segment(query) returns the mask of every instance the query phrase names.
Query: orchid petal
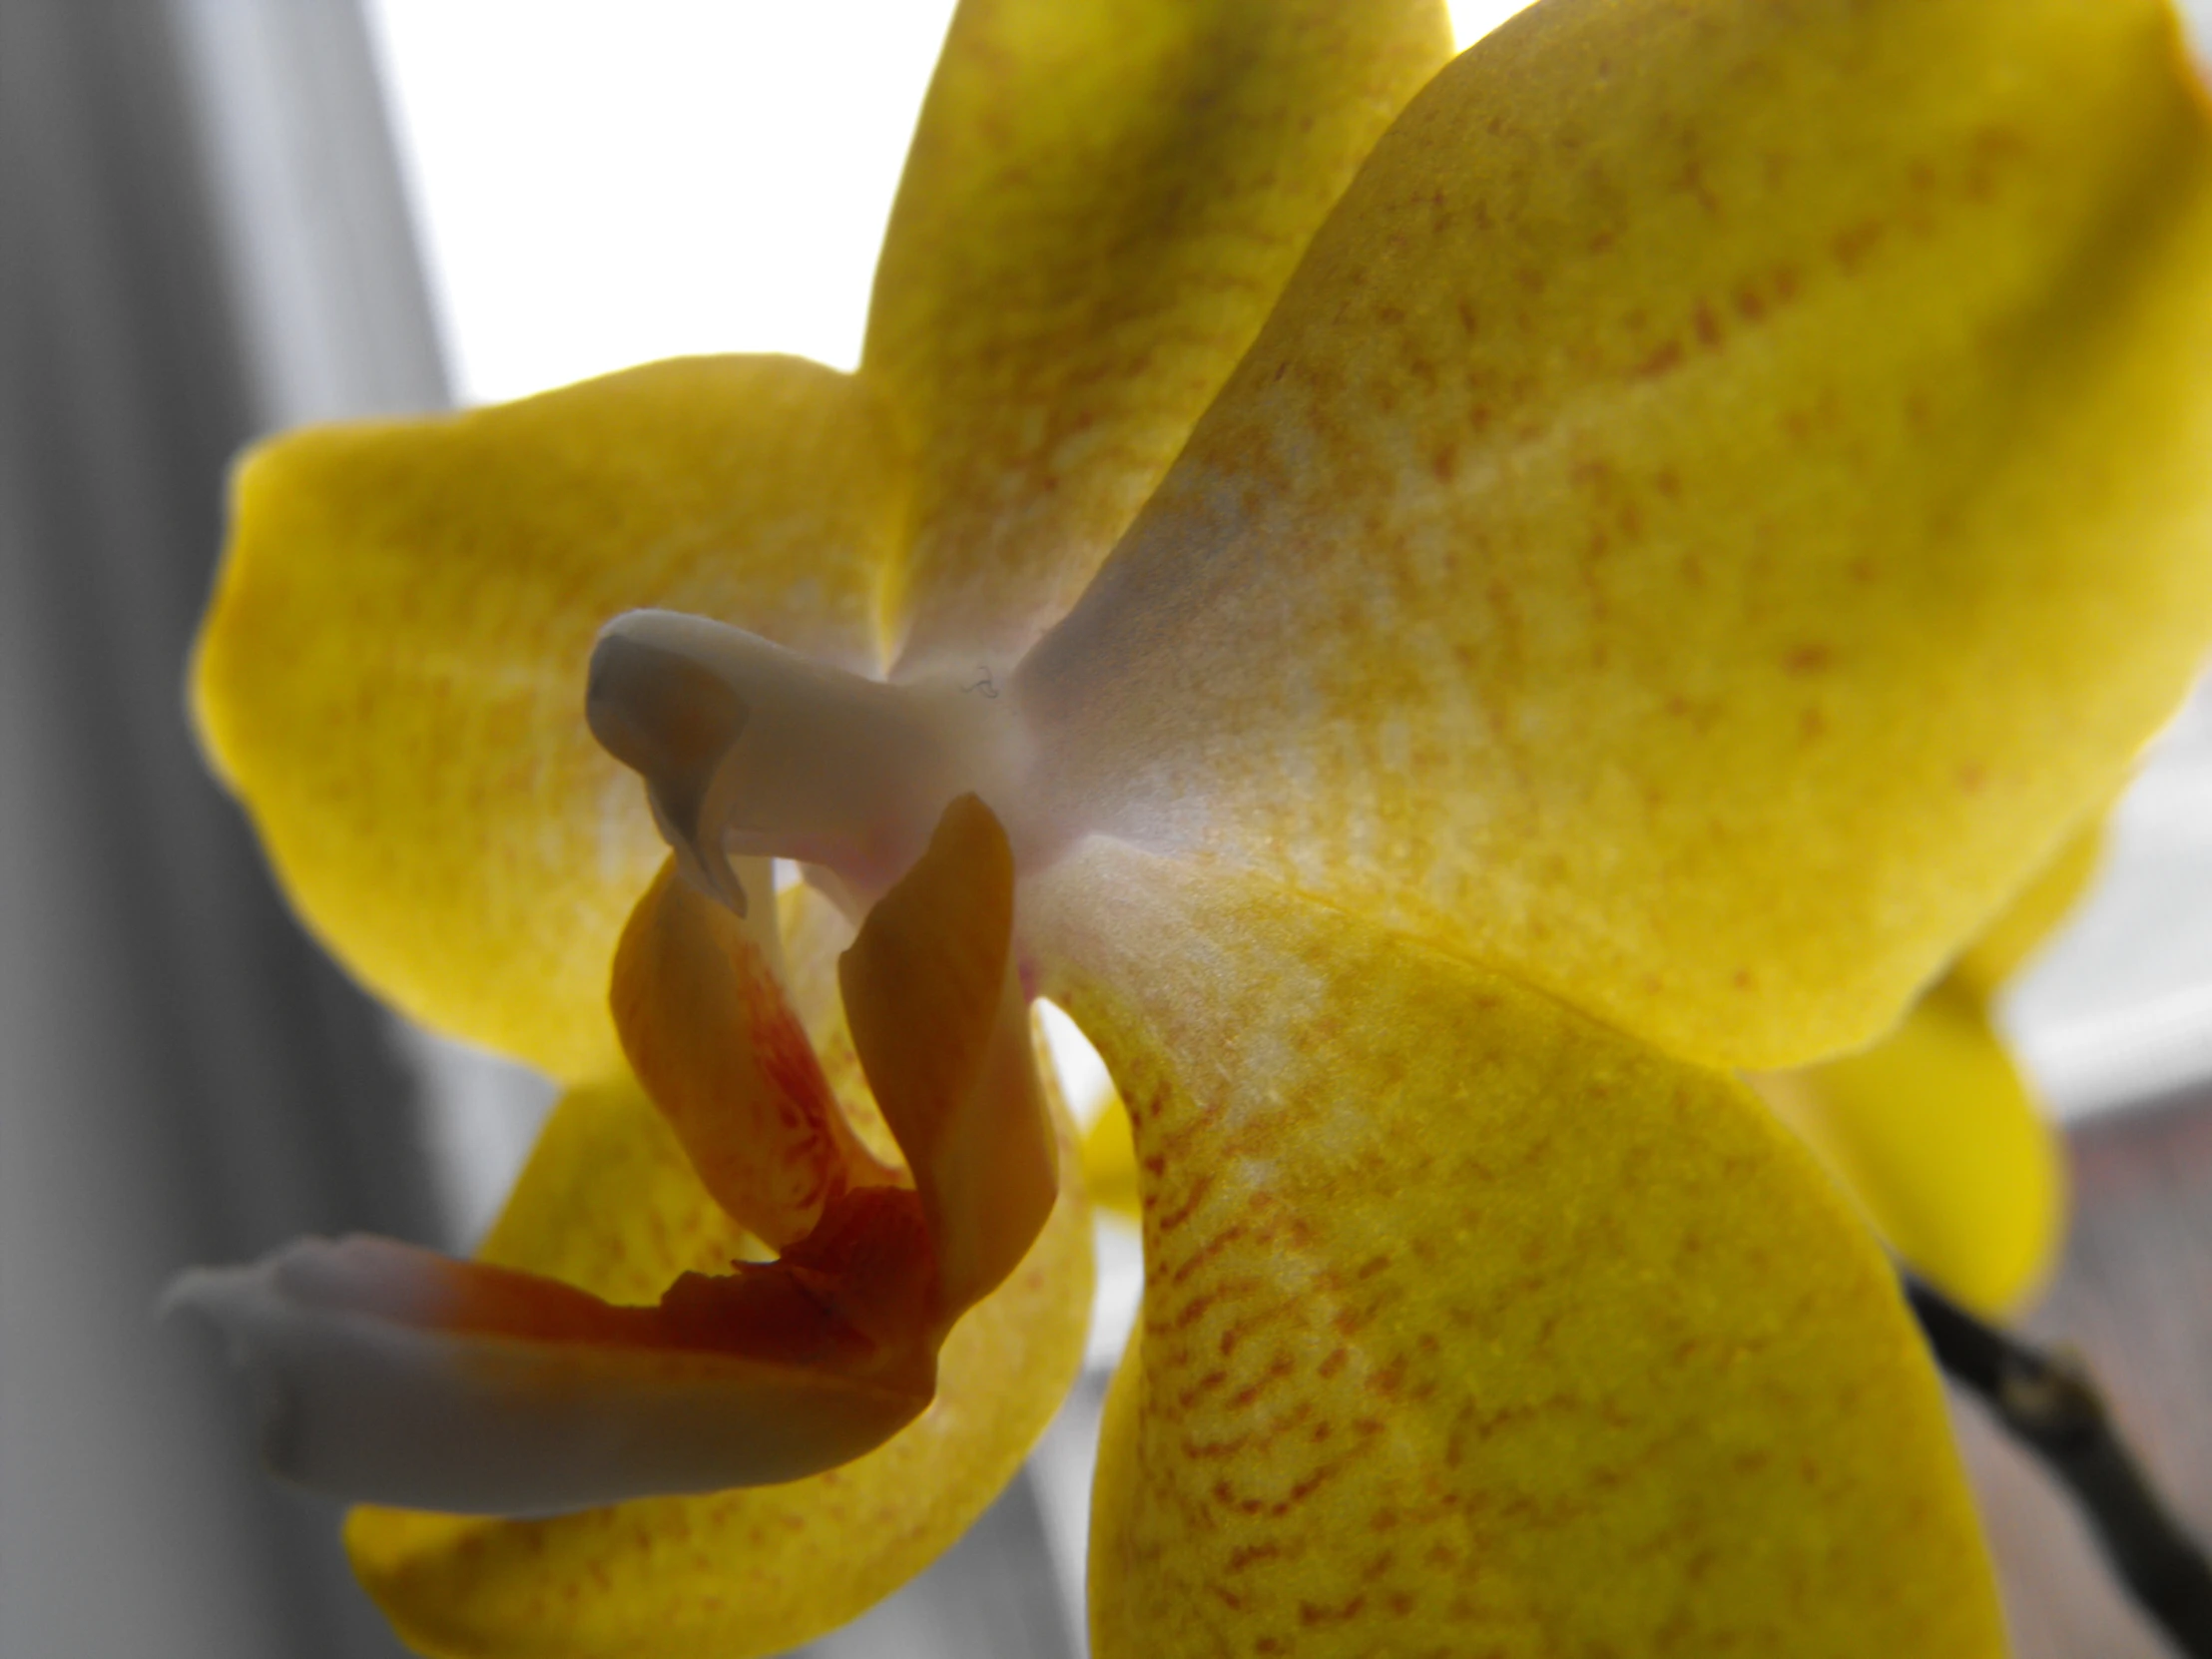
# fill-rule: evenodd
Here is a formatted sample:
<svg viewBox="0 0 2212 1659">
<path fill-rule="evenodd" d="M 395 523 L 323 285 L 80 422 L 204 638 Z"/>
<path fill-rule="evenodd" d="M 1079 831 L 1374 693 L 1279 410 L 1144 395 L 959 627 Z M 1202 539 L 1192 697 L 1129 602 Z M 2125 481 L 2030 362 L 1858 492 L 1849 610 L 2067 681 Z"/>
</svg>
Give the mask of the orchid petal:
<svg viewBox="0 0 2212 1659">
<path fill-rule="evenodd" d="M 1084 1352 L 1090 1285 L 1090 1227 L 1064 1114 L 1059 1118 L 1063 1195 L 1019 1269 L 954 1327 L 938 1354 L 936 1396 L 916 1419 L 878 1448 L 830 1472 L 780 1485 L 630 1502 L 544 1519 L 491 1519 L 368 1507 L 352 1512 L 346 1540 L 360 1577 L 410 1643 L 430 1655 L 528 1654 L 534 1659 L 595 1659 L 610 1652 L 651 1659 L 778 1653 L 850 1619 L 918 1571 L 959 1536 L 1011 1475 L 1062 1398 Z M 632 1084 L 572 1092 L 561 1104 L 483 1254 L 502 1266 L 548 1274 L 611 1302 L 651 1301 L 684 1271 L 720 1271 L 747 1241 L 707 1192 L 666 1123 Z M 794 985 L 825 983 L 822 963 L 805 963 L 794 939 Z"/>
<path fill-rule="evenodd" d="M 1109 1403 L 1092 1529 L 1093 1651 L 1102 1659 L 1181 1653 L 1375 1654 L 1753 1653 L 1942 1659 L 2003 1652 L 1999 1611 L 1933 1367 L 1881 1251 L 1807 1153 L 1731 1078 L 1677 1061 L 1517 983 L 1252 877 L 1195 867 L 1097 840 L 1037 881 L 1024 900 L 1052 994 L 1097 1042 L 1132 1110 L 1144 1197 L 1145 1313 Z"/>
<path fill-rule="evenodd" d="M 792 358 L 715 358 L 663 362 L 509 405 L 444 418 L 320 428 L 273 441 L 246 460 L 236 481 L 236 530 L 195 666 L 196 716 L 213 761 L 252 810 L 272 858 L 306 922 L 378 992 L 433 1026 L 519 1056 L 571 1081 L 610 1074 L 622 1064 L 605 1007 L 607 965 L 625 917 L 666 852 L 636 781 L 594 743 L 584 723 L 585 672 L 599 625 L 624 609 L 659 605 L 729 618 L 778 643 L 862 670 L 874 668 L 873 585 L 903 524 L 904 465 L 878 403 L 858 381 Z"/>
<path fill-rule="evenodd" d="M 2212 606 L 2212 134 L 2171 13 L 2161 0 L 1814 0 L 1786 7 L 1547 0 L 1484 39 L 1435 81 L 1388 132 L 1315 243 L 1264 331 L 1082 603 L 1026 661 L 1014 685 L 1051 769 L 1042 811 L 1165 850 L 1241 863 L 1500 966 L 1679 1054 L 1727 1065 L 1794 1065 L 1870 1041 L 2116 784 L 2197 667 Z"/>
<path fill-rule="evenodd" d="M 1967 995 L 1985 1006 L 2044 947 L 2089 889 L 2100 870 L 2105 848 L 2104 822 L 2101 815 L 2074 835 L 2012 899 L 2005 909 L 1953 960 L 1948 977 Z"/>
<path fill-rule="evenodd" d="M 1139 1186 L 1133 1131 L 1125 1105 L 1116 1092 L 1084 1135 L 1081 1151 L 1086 1186 L 1094 1207 L 1133 1222 L 1140 1216 Z"/>
<path fill-rule="evenodd" d="M 2054 1129 L 2029 1093 L 1981 1003 L 1947 979 L 1923 998 L 1889 1037 L 1869 1050 L 1804 1070 L 1756 1077 L 1758 1090 L 1829 1165 L 1887 1240 L 1910 1265 L 1955 1298 L 1991 1316 L 2005 1314 L 2028 1296 L 2052 1266 L 2065 1214 L 2064 1168 Z"/>
<path fill-rule="evenodd" d="M 1004 667 L 1077 597 L 1257 331 L 1310 237 L 1380 132 L 1449 54 L 1449 21 L 1432 0 L 968 0 L 956 14 L 916 134 L 877 275 L 862 372 L 891 395 L 917 447 L 916 542 L 891 595 L 905 665 Z"/>
<path fill-rule="evenodd" d="M 2028 1298 L 2054 1263 L 2065 1222 L 2065 1164 L 2058 1132 L 2014 1064 L 1991 1018 L 1990 1002 L 2001 984 L 2043 943 L 2091 880 L 2102 850 L 2101 824 L 2076 835 L 1961 955 L 1892 1033 L 1869 1050 L 1810 1068 L 1749 1079 L 1852 1193 L 1887 1241 L 1911 1266 L 1957 1299 L 1992 1316 L 2014 1309 Z"/>
</svg>

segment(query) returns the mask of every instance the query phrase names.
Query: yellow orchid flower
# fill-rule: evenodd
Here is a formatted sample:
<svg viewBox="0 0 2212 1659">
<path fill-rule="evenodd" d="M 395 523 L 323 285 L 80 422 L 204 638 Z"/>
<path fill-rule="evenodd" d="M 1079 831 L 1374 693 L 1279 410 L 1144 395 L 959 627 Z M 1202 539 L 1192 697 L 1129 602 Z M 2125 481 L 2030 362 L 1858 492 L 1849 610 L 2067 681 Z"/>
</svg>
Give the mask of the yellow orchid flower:
<svg viewBox="0 0 2212 1659">
<path fill-rule="evenodd" d="M 1148 1272 L 1143 1317 L 1110 1395 L 1092 1521 L 1091 1624 L 1097 1654 L 1997 1653 L 2000 1619 L 1933 1371 L 1870 1228 L 1734 1071 L 1804 1066 L 1873 1039 L 2114 789 L 2212 636 L 2212 124 L 2163 0 L 1545 0 L 1448 66 L 1445 17 L 1423 0 L 968 0 L 953 23 L 889 231 L 859 372 L 765 357 L 661 363 L 499 409 L 297 433 L 251 457 L 195 683 L 200 725 L 308 925 L 401 1009 L 545 1068 L 570 1088 L 476 1264 L 352 1240 L 187 1281 L 270 1384 L 277 1465 L 360 1499 L 347 1541 L 367 1586 L 425 1653 L 563 1656 L 775 1652 L 851 1616 L 945 1547 L 1017 1464 L 1077 1364 L 1089 1268 L 1070 1138 L 1035 1071 L 1024 1000 L 1054 997 L 1100 1046 L 1130 1112 Z M 813 884 L 769 903 L 768 856 L 804 861 Z"/>
</svg>

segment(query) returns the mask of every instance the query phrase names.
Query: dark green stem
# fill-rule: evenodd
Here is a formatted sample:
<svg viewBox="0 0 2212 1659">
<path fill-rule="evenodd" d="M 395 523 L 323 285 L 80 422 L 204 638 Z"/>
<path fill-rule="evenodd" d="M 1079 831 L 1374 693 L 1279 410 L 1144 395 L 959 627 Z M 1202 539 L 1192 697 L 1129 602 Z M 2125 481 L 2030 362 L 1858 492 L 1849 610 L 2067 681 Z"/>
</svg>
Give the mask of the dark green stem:
<svg viewBox="0 0 2212 1659">
<path fill-rule="evenodd" d="M 2212 1571 L 2201 1548 L 2166 1508 L 2121 1439 L 2089 1375 L 2075 1360 L 2038 1350 L 1981 1321 L 1910 1273 L 1902 1275 L 1908 1300 L 1944 1374 L 1979 1396 L 2006 1429 L 2072 1492 L 2111 1568 L 2179 1651 L 2196 1659 L 2212 1659 Z"/>
</svg>

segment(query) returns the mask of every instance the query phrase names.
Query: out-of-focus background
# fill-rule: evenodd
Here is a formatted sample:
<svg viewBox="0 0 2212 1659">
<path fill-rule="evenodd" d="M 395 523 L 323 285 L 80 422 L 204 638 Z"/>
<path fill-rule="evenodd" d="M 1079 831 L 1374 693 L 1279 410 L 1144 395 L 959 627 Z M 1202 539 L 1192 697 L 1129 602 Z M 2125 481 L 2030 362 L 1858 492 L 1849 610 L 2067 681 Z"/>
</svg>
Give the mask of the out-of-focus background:
<svg viewBox="0 0 2212 1659">
<path fill-rule="evenodd" d="M 661 354 L 786 349 L 848 367 L 857 355 L 873 253 L 951 0 L 0 0 L 0 1655 L 7 1659 L 389 1659 L 400 1651 L 343 1569 L 332 1506 L 269 1482 L 252 1461 L 245 1403 L 205 1330 L 154 1323 L 160 1287 L 188 1263 L 245 1259 L 299 1233 L 369 1229 L 464 1249 L 485 1223 L 546 1102 L 536 1079 L 394 1024 L 323 960 L 275 896 L 241 817 L 201 772 L 180 709 L 185 656 L 219 542 L 225 466 L 252 435 L 302 420 L 505 398 Z M 2212 1524 L 2212 702 L 2201 699 L 2175 723 L 2117 816 L 2107 872 L 2085 912 L 2010 1002 L 2017 1045 L 2073 1131 L 2081 1216 L 2066 1266 L 2034 1327 L 2086 1347 L 2184 1511 Z M 1098 1391 L 1138 1291 L 1133 1239 L 1109 1230 L 1093 1373 L 1023 1478 L 947 1561 L 817 1653 L 825 1659 L 1075 1659 L 1086 1495 Z M 2117 1659 L 2160 1652 L 2106 1584 L 2062 1504 L 1965 1411 L 1967 1441 L 2007 1564 L 2022 1654 Z M 1462 43 L 1518 8 L 1508 0 L 1461 0 Z M 1075 1038 L 1070 1075 L 1097 1075 Z"/>
</svg>

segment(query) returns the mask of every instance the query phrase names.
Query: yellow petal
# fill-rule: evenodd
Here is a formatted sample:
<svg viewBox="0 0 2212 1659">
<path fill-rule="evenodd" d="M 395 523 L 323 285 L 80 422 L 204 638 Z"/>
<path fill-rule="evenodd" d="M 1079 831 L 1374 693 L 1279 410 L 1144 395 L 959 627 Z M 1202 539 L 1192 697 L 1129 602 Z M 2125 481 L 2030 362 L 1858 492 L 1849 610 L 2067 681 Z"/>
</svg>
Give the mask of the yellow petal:
<svg viewBox="0 0 2212 1659">
<path fill-rule="evenodd" d="M 1019 1270 L 956 1325 L 939 1354 L 936 1398 L 911 1424 L 873 1452 L 830 1472 L 790 1484 L 634 1502 L 544 1520 L 498 1520 L 366 1507 L 352 1511 L 345 1535 L 357 1572 L 409 1643 L 433 1656 L 529 1655 L 531 1659 L 691 1659 L 706 1652 L 732 1659 L 784 1651 L 849 1619 L 917 1572 L 960 1535 L 1014 1471 L 1062 1398 L 1083 1355 L 1090 1290 L 1090 1223 L 1063 1120 L 1063 1197 Z M 489 1260 L 553 1275 L 611 1301 L 655 1301 L 678 1272 L 724 1265 L 743 1239 L 702 1187 L 670 1130 L 632 1084 L 574 1092 L 563 1101 L 484 1253 Z"/>
<path fill-rule="evenodd" d="M 1718 1064 L 1790 1065 L 1871 1040 L 2103 797 L 2188 683 L 2212 617 L 2212 153 L 2205 108 L 2162 0 L 1814 0 L 1788 7 L 1548 0 L 1477 44 L 1406 110 L 1324 229 L 1263 334 L 1080 606 L 1024 665 L 1015 686 L 1058 774 L 1052 809 L 1154 846 L 1239 860 L 1501 965 L 1673 1050 Z"/>
<path fill-rule="evenodd" d="M 2049 938 L 2086 891 L 2100 866 L 2104 845 L 2102 817 L 2082 829 L 2013 898 L 2006 908 L 1953 962 L 1947 978 L 1976 1001 L 1986 1004 Z"/>
<path fill-rule="evenodd" d="M 545 1275 L 618 1305 L 650 1305 L 683 1271 L 713 1272 L 733 1259 L 763 1257 L 768 1251 L 711 1197 L 678 1139 L 635 1080 L 625 1075 L 612 1082 L 571 1090 L 560 1100 L 532 1152 L 528 1164 L 476 1256 L 486 1264 Z"/>
<path fill-rule="evenodd" d="M 905 662 L 1003 668 L 1075 599 L 1254 335 L 1309 239 L 1378 135 L 1449 53 L 1449 21 L 1432 0 L 967 0 L 955 17 L 919 126 L 877 274 L 863 372 L 892 395 L 919 453 L 914 552 L 890 603 Z"/>
<path fill-rule="evenodd" d="M 2054 1130 L 2031 1098 L 1987 1016 L 1985 1006 L 1954 982 L 1945 981 L 1924 998 L 1891 1035 L 1869 1050 L 1805 1070 L 1755 1077 L 1758 1090 L 1821 1155 L 1903 1259 L 1949 1294 L 1988 1315 L 2001 1314 L 2024 1299 L 2051 1266 L 2065 1217 L 2063 1164 Z"/>
<path fill-rule="evenodd" d="M 1881 1251 L 1802 1148 L 1735 1082 L 1668 1058 L 1529 989 L 1269 885 L 1094 842 L 1024 896 L 1036 935 L 1059 961 L 1047 987 L 1098 1043 L 1132 1109 L 1144 1196 L 1147 1301 L 1110 1403 L 1093 1514 L 1092 1617 L 1098 1659 L 1211 1654 L 1749 1654 L 1946 1659 L 2002 1652 L 1998 1609 L 1932 1366 Z"/>
<path fill-rule="evenodd" d="M 1139 1215 L 1139 1188 L 1132 1126 L 1126 1108 L 1116 1092 L 1084 1136 L 1081 1149 L 1086 1188 L 1094 1205 L 1135 1222 Z"/>
<path fill-rule="evenodd" d="M 666 853 L 637 783 L 593 742 L 582 719 L 586 669 L 599 625 L 629 607 L 666 606 L 737 622 L 778 642 L 859 668 L 874 665 L 873 586 L 903 519 L 903 467 L 877 403 L 857 381 L 792 358 L 719 358 L 663 362 L 518 403 L 447 418 L 320 428 L 279 439 L 249 456 L 236 480 L 234 537 L 195 664 L 195 711 L 212 760 L 252 811 L 294 904 L 334 952 L 382 995 L 434 1026 L 519 1056 L 568 1079 L 605 1075 L 621 1065 L 605 1003 L 607 967 L 625 917 Z"/>
</svg>

